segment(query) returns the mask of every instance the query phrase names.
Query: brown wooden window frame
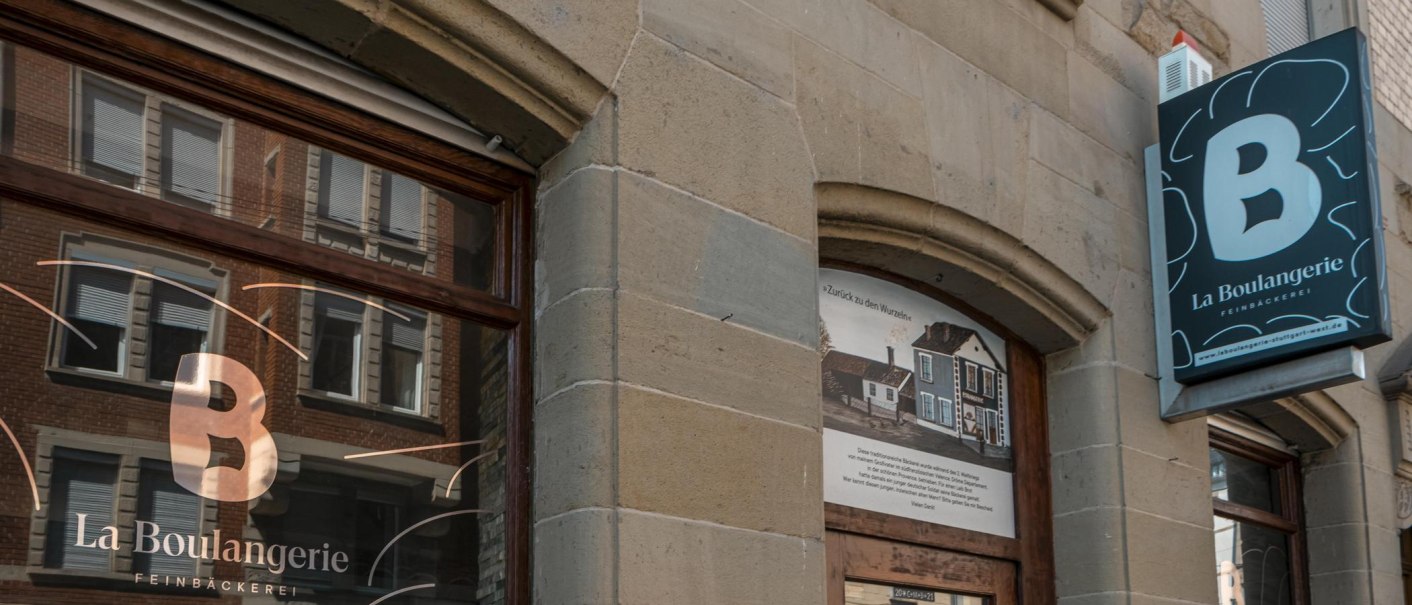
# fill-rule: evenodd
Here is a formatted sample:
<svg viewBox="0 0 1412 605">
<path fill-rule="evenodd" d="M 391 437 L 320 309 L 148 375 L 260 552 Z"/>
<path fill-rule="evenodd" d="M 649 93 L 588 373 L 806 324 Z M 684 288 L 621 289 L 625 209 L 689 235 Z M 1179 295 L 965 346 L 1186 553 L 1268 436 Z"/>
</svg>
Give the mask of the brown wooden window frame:
<svg viewBox="0 0 1412 605">
<path fill-rule="evenodd" d="M 1011 384 L 1009 412 L 1014 461 L 1013 486 L 1016 522 L 1016 537 L 1010 538 L 825 502 L 826 530 L 867 536 L 1003 561 L 1015 565 L 1018 570 L 1018 592 L 1025 603 L 1053 603 L 1056 597 L 1047 401 L 1044 382 L 1044 362 L 1038 351 L 988 315 L 959 299 L 929 284 L 866 265 L 824 256 L 819 266 L 863 274 L 894 283 L 932 298 L 959 311 L 1005 340 Z M 962 375 L 958 363 L 955 370 L 958 380 Z"/>
<path fill-rule="evenodd" d="M 1302 483 L 1299 459 L 1294 455 L 1217 428 L 1211 428 L 1210 433 L 1210 448 L 1270 467 L 1277 482 L 1276 495 L 1281 513 L 1277 514 L 1255 507 L 1243 505 L 1212 497 L 1213 515 L 1281 532 L 1288 536 L 1291 584 L 1291 605 L 1306 605 L 1310 604 L 1305 525 L 1302 504 Z"/>
<path fill-rule="evenodd" d="M 102 216 L 110 224 L 352 289 L 506 331 L 509 338 L 509 401 L 507 406 L 506 553 L 506 602 L 511 605 L 530 604 L 531 412 L 532 241 L 534 176 L 270 77 L 230 63 L 122 21 L 68 3 L 51 0 L 13 0 L 0 13 L 0 48 L 22 45 L 160 94 L 173 96 L 220 114 L 288 135 L 490 205 L 496 209 L 496 267 L 489 291 L 444 282 L 248 225 L 70 173 L 39 166 L 8 156 L 0 156 L 0 196 L 80 217 Z M 8 51 L 0 55 L 8 64 Z"/>
</svg>

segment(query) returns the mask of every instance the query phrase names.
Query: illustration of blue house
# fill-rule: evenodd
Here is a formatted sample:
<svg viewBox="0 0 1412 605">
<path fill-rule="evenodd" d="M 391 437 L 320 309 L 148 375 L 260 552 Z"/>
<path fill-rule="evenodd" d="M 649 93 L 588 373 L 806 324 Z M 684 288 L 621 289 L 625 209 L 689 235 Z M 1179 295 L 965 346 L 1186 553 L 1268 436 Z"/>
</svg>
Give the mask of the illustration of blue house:
<svg viewBox="0 0 1412 605">
<path fill-rule="evenodd" d="M 1006 373 L 1001 362 L 975 330 L 944 322 L 937 322 L 927 326 L 925 332 L 912 343 L 914 358 L 917 425 L 962 439 L 1000 448 L 1009 448 L 1008 401 Z"/>
</svg>

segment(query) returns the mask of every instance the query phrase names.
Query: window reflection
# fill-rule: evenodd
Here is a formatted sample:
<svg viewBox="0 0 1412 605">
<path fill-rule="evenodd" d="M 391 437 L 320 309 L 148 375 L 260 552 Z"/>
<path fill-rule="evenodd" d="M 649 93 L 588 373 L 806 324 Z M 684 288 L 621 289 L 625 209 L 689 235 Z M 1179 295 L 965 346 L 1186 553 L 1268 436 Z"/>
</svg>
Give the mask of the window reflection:
<svg viewBox="0 0 1412 605">
<path fill-rule="evenodd" d="M 357 396 L 358 378 L 362 367 L 360 355 L 364 305 L 358 302 L 326 293 L 318 293 L 315 299 L 313 370 L 312 384 L 315 389 L 329 393 L 351 398 Z"/>
<path fill-rule="evenodd" d="M 4 110 L 13 114 L 15 126 L 9 155 L 45 167 L 81 175 L 152 197 L 154 203 L 173 203 L 386 265 L 389 269 L 427 276 L 486 291 L 494 289 L 499 217 L 492 204 L 430 186 L 414 177 L 216 112 L 204 107 L 76 66 L 24 47 L 7 45 L 14 56 L 13 95 L 7 95 Z"/>
<path fill-rule="evenodd" d="M 1226 605 L 1287 605 L 1291 602 L 1288 536 L 1278 531 L 1219 517 L 1214 517 L 1219 603 Z"/>
<path fill-rule="evenodd" d="M 55 591 L 80 590 L 90 602 L 122 601 L 137 592 L 213 596 L 191 586 L 192 579 L 269 584 L 285 600 L 313 603 L 365 603 L 398 589 L 432 584 L 417 596 L 428 603 L 503 603 L 507 338 L 504 333 L 391 300 L 10 201 L 0 200 L 0 237 L 12 245 L 0 252 L 0 282 L 17 285 L 71 323 L 71 330 L 20 300 L 0 294 L 0 317 L 12 337 L 0 341 L 7 364 L 0 365 L 0 382 L 27 395 L 0 401 L 0 416 L 15 429 L 34 464 L 40 509 L 35 511 L 30 492 L 13 490 L 0 499 L 0 535 L 27 536 L 28 543 L 13 544 L 20 602 L 47 602 Z M 194 352 L 220 355 L 249 369 L 263 391 L 261 427 L 270 433 L 279 459 L 270 488 L 249 502 L 224 502 L 198 495 L 175 481 L 171 446 L 173 395 L 185 379 L 179 369 Z M 206 434 L 211 468 L 243 469 L 257 463 L 245 440 Z M 249 403 L 219 376 L 210 376 L 212 414 L 233 413 Z M 214 589 L 228 598 L 267 601 L 278 594 L 255 596 Z"/>
</svg>

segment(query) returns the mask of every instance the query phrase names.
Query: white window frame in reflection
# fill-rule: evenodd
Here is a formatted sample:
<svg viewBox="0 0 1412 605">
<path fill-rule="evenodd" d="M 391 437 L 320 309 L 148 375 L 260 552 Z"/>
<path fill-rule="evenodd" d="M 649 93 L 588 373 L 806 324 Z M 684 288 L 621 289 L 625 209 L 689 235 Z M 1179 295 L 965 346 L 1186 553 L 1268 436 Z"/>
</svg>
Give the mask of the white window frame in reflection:
<svg viewBox="0 0 1412 605">
<path fill-rule="evenodd" d="M 306 279 L 301 292 L 300 335 L 299 346 L 310 358 L 302 363 L 300 375 L 300 395 L 325 401 L 360 406 L 410 416 L 438 419 L 440 403 L 435 386 L 443 364 L 435 351 L 439 351 L 443 338 L 444 317 L 371 296 Z M 346 314 L 358 307 L 359 328 L 349 369 L 350 392 L 331 391 L 316 384 L 315 372 L 320 362 L 320 344 L 323 322 L 321 315 L 326 304 L 319 302 L 336 300 Z M 400 314 L 421 324 L 420 348 L 415 375 L 414 398 L 411 407 L 398 405 L 381 391 L 387 369 L 383 366 L 390 344 L 388 319 L 397 320 L 393 314 Z"/>
<path fill-rule="evenodd" d="M 127 280 L 127 307 L 123 337 L 118 346 L 117 370 L 109 371 L 68 364 L 66 355 L 68 346 L 73 346 L 69 330 L 51 321 L 50 350 L 48 357 L 48 371 L 120 382 L 150 388 L 171 389 L 172 381 L 152 378 L 150 372 L 156 351 L 152 345 L 159 280 L 121 270 L 86 266 L 57 266 L 54 308 L 61 315 L 72 319 L 71 299 L 75 275 L 95 271 L 111 272 Z M 84 232 L 65 232 L 60 238 L 62 255 L 65 260 L 108 264 L 152 274 L 172 280 L 221 300 L 226 300 L 229 272 L 208 261 L 165 248 Z M 225 313 L 218 313 L 212 303 L 199 352 L 222 352 L 224 339 Z M 139 341 L 147 345 L 140 348 L 133 345 Z"/>
<path fill-rule="evenodd" d="M 105 436 L 101 438 L 86 432 L 42 426 L 37 435 L 36 454 L 40 459 L 55 460 L 55 448 L 64 448 L 81 458 L 87 456 L 111 458 L 115 471 L 113 511 L 111 524 L 122 529 L 131 528 L 138 519 L 151 521 L 139 514 L 142 495 L 147 488 L 142 485 L 142 469 L 152 462 L 167 463 L 169 456 L 169 445 L 165 442 L 129 437 Z M 29 560 L 34 561 L 23 569 L 29 577 L 47 577 L 54 581 L 78 577 L 103 579 L 131 584 L 134 572 L 142 571 L 133 556 L 112 556 L 106 569 L 65 569 L 48 567 L 47 526 L 53 515 L 68 515 L 68 511 L 56 506 L 46 506 L 32 513 L 32 527 L 40 529 L 29 532 L 28 544 Z M 43 502 L 55 503 L 51 490 L 54 485 L 55 464 L 36 467 L 36 482 Z M 198 536 L 217 524 L 218 504 L 215 500 L 199 499 Z M 119 554 L 133 553 L 136 537 L 132 531 L 119 531 Z M 214 573 L 214 562 L 203 558 L 194 567 L 196 576 L 207 577 Z M 100 534 L 102 522 L 86 523 L 85 533 L 91 541 Z M 136 584 L 134 590 L 145 591 L 144 585 Z M 160 587 L 150 590 L 162 591 Z"/>
<path fill-rule="evenodd" d="M 72 156 L 69 160 L 72 172 L 109 182 L 115 186 L 124 186 L 88 173 L 88 152 L 84 143 L 85 133 L 91 126 L 86 119 L 87 95 L 90 87 L 106 90 L 115 95 L 126 96 L 142 104 L 138 165 L 131 189 L 142 194 L 227 217 L 232 214 L 233 206 L 230 197 L 233 155 L 232 142 L 233 120 L 205 109 L 86 69 L 72 67 L 73 103 L 70 132 Z M 170 125 L 167 119 L 168 114 L 181 119 L 207 122 L 218 128 L 216 179 L 218 190 L 209 193 L 210 200 L 167 189 L 171 176 L 165 168 L 165 150 L 167 146 L 163 138 Z"/>
<path fill-rule="evenodd" d="M 389 263 L 411 272 L 436 275 L 438 256 L 436 242 L 439 192 L 421 182 L 334 151 L 310 145 L 308 151 L 305 203 L 305 240 L 314 243 L 378 262 Z M 358 220 L 353 221 L 330 215 L 329 208 L 331 166 L 335 159 L 357 162 L 362 170 Z M 394 194 L 409 184 L 416 187 L 417 210 L 399 212 L 391 206 Z M 392 223 L 396 217 L 403 217 L 402 222 L 409 222 L 408 214 L 414 215 L 418 226 L 415 238 L 400 232 Z"/>
</svg>

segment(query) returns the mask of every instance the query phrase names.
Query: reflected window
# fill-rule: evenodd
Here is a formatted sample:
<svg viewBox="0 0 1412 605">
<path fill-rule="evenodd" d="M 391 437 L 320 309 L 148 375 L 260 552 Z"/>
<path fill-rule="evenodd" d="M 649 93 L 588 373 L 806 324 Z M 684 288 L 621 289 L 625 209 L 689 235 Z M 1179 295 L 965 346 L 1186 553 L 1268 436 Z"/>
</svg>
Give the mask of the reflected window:
<svg viewBox="0 0 1412 605">
<path fill-rule="evenodd" d="M 1307 584 L 1302 548 L 1302 517 L 1296 504 L 1299 497 L 1297 459 L 1291 454 L 1219 431 L 1213 431 L 1210 455 L 1214 514 L 1213 523 L 1219 603 L 1223 605 L 1298 605 L 1303 602 L 1299 597 Z"/>
<path fill-rule="evenodd" d="M 146 157 L 157 155 L 158 183 L 162 199 L 212 211 L 230 205 L 222 203 L 222 145 L 227 119 L 173 103 L 126 85 L 84 71 L 79 83 L 79 169 L 85 175 L 129 189 L 144 190 L 151 182 L 146 174 Z M 149 131 L 148 121 L 158 122 L 161 127 L 154 132 Z"/>
<path fill-rule="evenodd" d="M 416 243 L 421 239 L 424 208 L 424 187 L 414 179 L 392 173 L 384 173 L 382 183 L 380 233 L 410 243 Z"/>
<path fill-rule="evenodd" d="M 395 311 L 409 318 L 405 320 L 390 313 L 384 313 L 383 326 L 380 393 L 384 404 L 414 412 L 420 411 L 423 377 L 423 356 L 426 340 L 426 315 L 410 309 L 395 307 Z"/>
<path fill-rule="evenodd" d="M 148 379 L 169 382 L 174 381 L 181 356 L 190 353 L 208 351 L 213 304 L 209 299 L 170 284 L 159 282 L 153 285 L 149 332 Z M 215 284 L 208 284 L 206 290 L 208 295 L 215 295 Z"/>
<path fill-rule="evenodd" d="M 315 297 L 314 348 L 312 358 L 312 388 L 325 392 L 352 398 L 357 396 L 361 371 L 361 348 L 365 307 L 363 303 L 326 293 L 318 293 Z"/>
<path fill-rule="evenodd" d="M 173 383 L 182 356 L 191 353 L 216 351 L 219 338 L 213 299 L 219 298 L 226 272 L 204 261 L 169 250 L 86 233 L 65 235 L 62 246 L 69 262 L 79 263 L 58 269 L 61 313 L 74 329 L 57 326 L 55 365 L 91 376 L 104 376 L 137 383 Z"/>
<path fill-rule="evenodd" d="M 363 162 L 325 150 L 321 154 L 319 180 L 319 216 L 360 230 L 363 225 L 365 201 L 366 166 Z"/>
<path fill-rule="evenodd" d="M 113 525 L 116 503 L 119 460 L 117 456 L 56 447 L 53 451 L 49 512 L 46 530 L 45 567 L 72 570 L 111 571 L 111 550 L 85 546 L 93 544 L 103 527 Z M 80 519 L 84 528 L 84 536 L 79 535 Z"/>
<path fill-rule="evenodd" d="M 399 529 L 407 524 L 408 488 L 330 472 L 307 472 L 301 474 L 301 481 L 288 495 L 287 513 L 269 518 L 258 518 L 256 523 L 272 539 L 283 543 L 317 545 L 330 542 L 330 537 L 336 537 L 336 548 L 349 558 L 337 560 L 338 566 L 347 568 L 345 572 L 317 567 L 289 571 L 288 575 L 306 585 L 337 587 L 362 587 L 391 588 L 398 585 L 397 579 L 405 575 L 401 564 L 408 550 L 435 548 L 418 536 L 406 536 L 393 543 Z M 392 543 L 380 560 L 377 556 Z M 434 554 L 430 562 L 434 565 L 436 558 Z"/>
<path fill-rule="evenodd" d="M 201 498 L 181 487 L 174 481 L 170 463 L 163 461 L 144 461 L 140 473 L 138 505 L 138 519 L 155 524 L 149 531 L 156 531 L 158 536 L 173 534 L 181 536 L 197 536 L 201 534 L 201 522 L 203 514 Z M 134 550 L 134 571 L 155 575 L 191 575 L 198 571 L 198 561 L 186 553 L 168 554 L 155 539 L 145 539 L 139 534 Z"/>
<path fill-rule="evenodd" d="M 170 106 L 164 106 L 163 113 L 161 157 L 161 181 L 163 198 L 170 201 L 193 202 L 213 207 L 217 204 L 220 190 L 221 141 L 222 123 Z"/>
<path fill-rule="evenodd" d="M 81 167 L 83 174 L 126 188 L 137 189 L 143 172 L 145 96 L 131 89 L 86 73 L 81 80 Z"/>
<path fill-rule="evenodd" d="M 65 317 L 77 330 L 64 331 L 62 355 L 62 364 L 67 367 L 121 375 L 125 374 L 128 327 L 131 310 L 132 278 L 129 274 L 109 269 L 80 266 L 71 268 L 65 307 Z"/>
</svg>

